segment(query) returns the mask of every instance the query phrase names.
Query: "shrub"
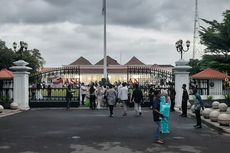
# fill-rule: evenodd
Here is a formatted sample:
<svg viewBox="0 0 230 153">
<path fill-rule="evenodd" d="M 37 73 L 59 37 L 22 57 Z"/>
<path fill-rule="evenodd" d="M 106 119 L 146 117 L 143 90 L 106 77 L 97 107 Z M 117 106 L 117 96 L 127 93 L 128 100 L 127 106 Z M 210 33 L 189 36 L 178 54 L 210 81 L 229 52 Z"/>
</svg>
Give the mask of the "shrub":
<svg viewBox="0 0 230 153">
<path fill-rule="evenodd" d="M 229 102 L 230 104 L 230 94 L 229 92 L 226 96 L 225 94 L 225 98 L 226 102 Z"/>
<path fill-rule="evenodd" d="M 10 97 L 8 96 L 2 96 L 1 98 L 0 96 L 0 101 L 4 102 L 5 103 L 11 102 L 10 101 Z"/>
<path fill-rule="evenodd" d="M 1 97 L 0 98 L 0 104 L 6 109 L 10 108 L 10 105 L 13 101 L 14 100 L 9 98 L 11 97 L 7 96 L 3 96 Z"/>
<path fill-rule="evenodd" d="M 211 102 L 213 100 L 213 96 L 208 96 L 207 99 L 207 101 Z"/>
</svg>

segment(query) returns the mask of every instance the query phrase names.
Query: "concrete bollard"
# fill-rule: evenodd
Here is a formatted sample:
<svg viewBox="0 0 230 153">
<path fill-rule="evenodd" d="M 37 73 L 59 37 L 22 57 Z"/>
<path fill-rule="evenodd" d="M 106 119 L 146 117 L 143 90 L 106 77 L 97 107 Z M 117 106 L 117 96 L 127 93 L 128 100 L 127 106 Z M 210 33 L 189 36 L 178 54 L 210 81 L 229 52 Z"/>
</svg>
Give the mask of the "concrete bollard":
<svg viewBox="0 0 230 153">
<path fill-rule="evenodd" d="M 205 119 L 209 119 L 209 116 L 212 111 L 213 110 L 209 108 L 205 108 L 202 113 L 202 114 Z"/>
<path fill-rule="evenodd" d="M 218 118 L 218 123 L 223 126 L 229 126 L 230 122 L 230 114 L 223 113 L 219 115 Z"/>
<path fill-rule="evenodd" d="M 220 114 L 221 113 L 217 110 L 213 110 L 210 114 L 209 116 L 211 121 L 213 122 L 217 122 L 218 121 L 218 117 Z"/>
<path fill-rule="evenodd" d="M 10 104 L 10 108 L 13 110 L 19 109 L 18 108 L 18 104 L 14 102 Z"/>
<path fill-rule="evenodd" d="M 0 113 L 2 113 L 4 109 L 4 108 L 1 104 L 0 106 Z"/>
</svg>

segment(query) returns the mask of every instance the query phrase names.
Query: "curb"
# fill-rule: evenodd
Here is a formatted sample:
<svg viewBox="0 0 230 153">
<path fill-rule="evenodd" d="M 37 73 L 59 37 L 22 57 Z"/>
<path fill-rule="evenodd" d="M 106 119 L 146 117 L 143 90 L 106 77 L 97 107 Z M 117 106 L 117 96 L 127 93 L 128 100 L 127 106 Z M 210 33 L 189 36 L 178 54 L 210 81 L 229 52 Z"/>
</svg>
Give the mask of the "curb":
<svg viewBox="0 0 230 153">
<path fill-rule="evenodd" d="M 19 110 L 3 110 L 2 114 L 1 112 L 0 114 L 0 118 L 12 115 L 22 112 L 24 111 L 22 111 L 18 109 Z"/>
<path fill-rule="evenodd" d="M 202 123 L 215 130 L 219 132 L 220 133 L 226 133 L 230 134 L 230 126 L 220 126 L 218 122 L 213 122 L 208 119 L 205 119 L 202 115 L 201 118 Z M 194 114 L 190 112 L 188 112 L 188 114 L 191 118 L 195 118 L 195 114 Z"/>
</svg>

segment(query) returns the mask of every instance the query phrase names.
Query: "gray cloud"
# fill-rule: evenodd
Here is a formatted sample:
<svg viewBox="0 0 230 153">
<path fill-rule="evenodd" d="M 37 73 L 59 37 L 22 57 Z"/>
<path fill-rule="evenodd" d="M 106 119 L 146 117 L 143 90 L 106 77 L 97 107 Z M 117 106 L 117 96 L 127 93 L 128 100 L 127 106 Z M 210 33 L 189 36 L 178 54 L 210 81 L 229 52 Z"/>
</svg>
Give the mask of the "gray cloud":
<svg viewBox="0 0 230 153">
<path fill-rule="evenodd" d="M 48 66 L 54 66 L 68 64 L 72 62 L 82 55 L 94 63 L 101 59 L 103 55 L 103 27 L 102 4 L 102 0 L 1 0 L 0 11 L 1 16 L 0 21 L 0 39 L 5 40 L 9 46 L 14 41 L 24 40 L 29 43 L 29 47 L 40 49 L 45 59 Z M 174 42 L 180 38 L 192 40 L 193 34 L 194 6 L 194 0 L 115 0 L 107 0 L 107 43 L 108 54 L 119 61 L 120 55 L 122 56 L 122 63 L 124 64 L 134 55 L 145 63 L 168 63 L 173 64 L 175 60 L 179 58 L 179 54 L 175 53 Z M 223 12 L 230 7 L 230 0 L 199 0 L 199 14 L 201 18 L 205 18 L 211 20 L 215 19 L 221 21 Z M 189 58 L 191 53 L 187 53 L 185 57 Z"/>
<path fill-rule="evenodd" d="M 108 24 L 122 25 L 127 26 L 142 28 L 151 28 L 161 30 L 174 30 L 181 31 L 191 29 L 193 25 L 189 23 L 193 21 L 194 6 L 194 2 L 190 0 L 164 0 L 160 1 L 152 0 L 131 0 L 127 1 L 121 0 L 107 0 L 107 16 Z M 77 24 L 90 25 L 99 25 L 103 24 L 103 19 L 101 15 L 102 4 L 102 0 L 31 0 L 1 0 L 0 13 L 5 15 L 0 19 L 1 22 L 6 23 L 17 23 L 19 22 L 33 24 L 58 23 L 67 21 L 72 22 Z M 221 9 L 226 7 L 226 5 L 230 3 L 226 0 L 222 0 L 221 4 L 217 6 L 215 0 L 207 1 L 208 0 L 199 1 L 202 9 L 208 10 L 210 7 L 219 7 L 219 10 L 225 11 Z"/>
</svg>

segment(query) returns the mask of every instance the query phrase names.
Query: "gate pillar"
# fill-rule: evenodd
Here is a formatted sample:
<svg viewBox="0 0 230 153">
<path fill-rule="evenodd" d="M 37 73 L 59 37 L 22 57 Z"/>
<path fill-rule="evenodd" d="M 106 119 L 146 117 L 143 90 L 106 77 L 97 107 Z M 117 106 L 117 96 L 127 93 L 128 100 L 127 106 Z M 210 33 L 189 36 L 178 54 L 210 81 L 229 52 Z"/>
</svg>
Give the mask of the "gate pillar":
<svg viewBox="0 0 230 153">
<path fill-rule="evenodd" d="M 25 66 L 29 64 L 23 60 L 19 60 L 12 63 L 17 66 L 13 66 L 9 68 L 12 70 L 13 70 L 14 77 L 13 94 L 14 102 L 18 104 L 19 109 L 24 110 L 30 109 L 29 108 L 29 76 L 29 72 L 26 71 L 33 69 L 32 68 Z"/>
<path fill-rule="evenodd" d="M 183 91 L 182 86 L 184 84 L 186 84 L 186 87 L 189 94 L 189 72 L 186 70 L 188 70 L 192 67 L 188 66 L 188 61 L 186 61 L 182 59 L 181 59 L 177 61 L 176 60 L 176 65 L 173 70 L 174 70 L 175 78 L 175 86 L 176 94 L 175 103 L 175 107 L 180 108 L 181 108 L 182 98 Z"/>
</svg>

